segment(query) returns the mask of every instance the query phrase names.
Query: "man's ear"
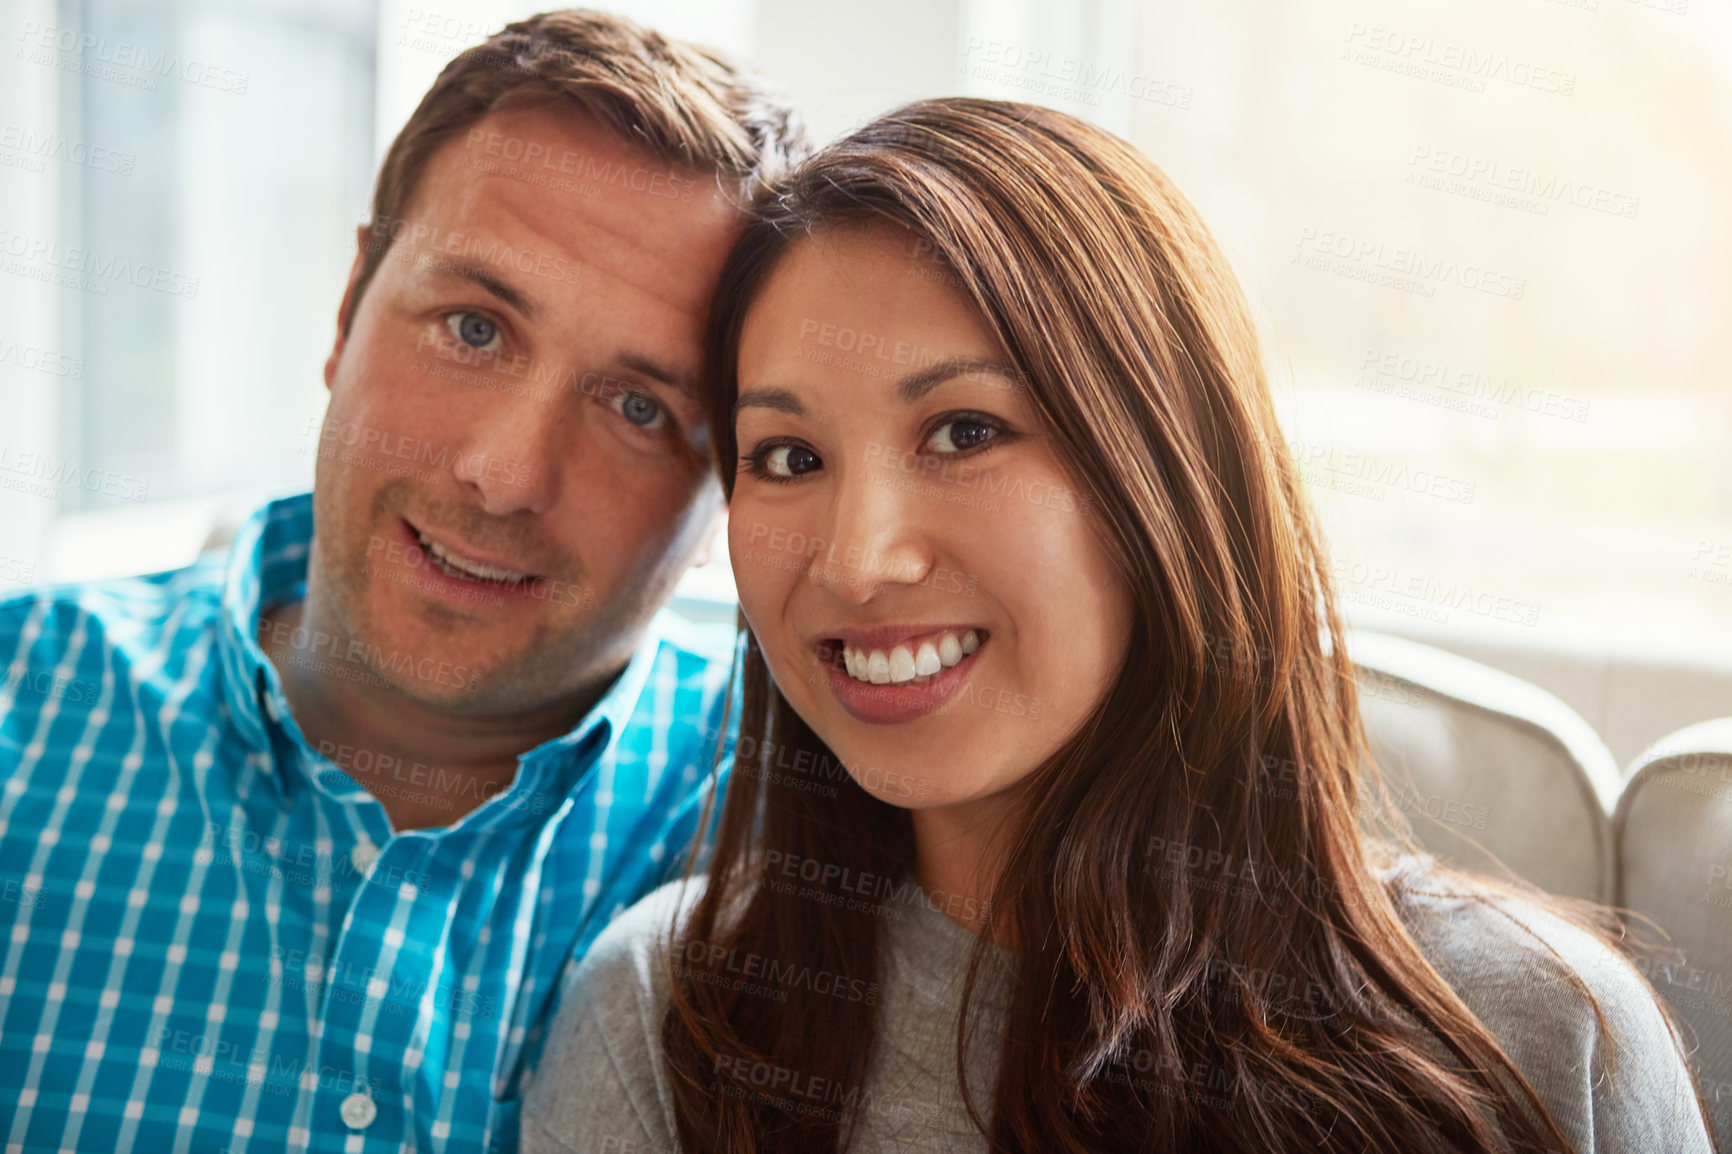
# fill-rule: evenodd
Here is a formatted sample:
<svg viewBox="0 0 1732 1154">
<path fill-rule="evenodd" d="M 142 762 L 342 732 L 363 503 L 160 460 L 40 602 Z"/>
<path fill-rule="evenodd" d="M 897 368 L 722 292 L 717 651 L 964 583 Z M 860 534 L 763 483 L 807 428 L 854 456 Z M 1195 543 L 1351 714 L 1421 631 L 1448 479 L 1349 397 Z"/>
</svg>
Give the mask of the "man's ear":
<svg viewBox="0 0 1732 1154">
<path fill-rule="evenodd" d="M 352 318 L 352 312 L 358 302 L 357 287 L 368 253 L 369 244 L 373 242 L 369 225 L 361 224 L 356 228 L 357 250 L 337 315 L 337 327 L 333 346 L 325 364 L 323 376 L 328 390 L 332 386 L 340 358 L 346 344 L 346 330 Z"/>
</svg>

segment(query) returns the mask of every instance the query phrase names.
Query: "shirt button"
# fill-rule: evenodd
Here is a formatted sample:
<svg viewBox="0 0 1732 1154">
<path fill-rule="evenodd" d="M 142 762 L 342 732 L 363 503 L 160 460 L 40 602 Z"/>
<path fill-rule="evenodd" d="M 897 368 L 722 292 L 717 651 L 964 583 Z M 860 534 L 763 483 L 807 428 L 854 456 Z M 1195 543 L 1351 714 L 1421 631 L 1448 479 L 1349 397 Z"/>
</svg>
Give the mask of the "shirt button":
<svg viewBox="0 0 1732 1154">
<path fill-rule="evenodd" d="M 364 841 L 357 843 L 352 849 L 350 855 L 352 863 L 357 873 L 365 875 L 369 872 L 378 859 L 380 850 L 370 842 Z"/>
<path fill-rule="evenodd" d="M 344 1099 L 340 1107 L 340 1114 L 345 1124 L 352 1129 L 364 1129 L 374 1121 L 377 1115 L 377 1106 L 368 1094 L 356 1092 Z"/>
</svg>

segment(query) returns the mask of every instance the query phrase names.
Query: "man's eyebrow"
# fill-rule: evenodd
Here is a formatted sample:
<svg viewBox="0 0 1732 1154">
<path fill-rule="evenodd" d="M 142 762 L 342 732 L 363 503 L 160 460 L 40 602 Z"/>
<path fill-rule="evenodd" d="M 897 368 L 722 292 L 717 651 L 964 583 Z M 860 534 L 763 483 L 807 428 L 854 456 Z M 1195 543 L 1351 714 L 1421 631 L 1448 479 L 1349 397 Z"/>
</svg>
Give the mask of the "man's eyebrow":
<svg viewBox="0 0 1732 1154">
<path fill-rule="evenodd" d="M 750 407 L 762 407 L 796 416 L 805 416 L 804 409 L 797 397 L 789 390 L 781 388 L 762 388 L 746 391 L 739 396 L 734 407 L 736 418 L 740 410 Z"/>
<path fill-rule="evenodd" d="M 474 265 L 457 262 L 442 261 L 435 265 L 437 270 L 469 281 L 481 287 L 498 298 L 528 320 L 536 319 L 538 312 L 537 306 L 520 291 L 500 280 L 487 270 Z"/>
<path fill-rule="evenodd" d="M 635 353 L 624 353 L 617 358 L 617 363 L 624 369 L 650 378 L 668 386 L 688 397 L 694 395 L 691 382 L 687 375 L 674 371 L 651 359 Z"/>
<path fill-rule="evenodd" d="M 960 375 L 988 372 L 1001 376 L 1012 382 L 1021 382 L 1021 375 L 1014 369 L 994 361 L 975 358 L 950 358 L 901 379 L 897 387 L 898 396 L 905 403 L 912 403 L 922 398 L 940 383 Z"/>
</svg>

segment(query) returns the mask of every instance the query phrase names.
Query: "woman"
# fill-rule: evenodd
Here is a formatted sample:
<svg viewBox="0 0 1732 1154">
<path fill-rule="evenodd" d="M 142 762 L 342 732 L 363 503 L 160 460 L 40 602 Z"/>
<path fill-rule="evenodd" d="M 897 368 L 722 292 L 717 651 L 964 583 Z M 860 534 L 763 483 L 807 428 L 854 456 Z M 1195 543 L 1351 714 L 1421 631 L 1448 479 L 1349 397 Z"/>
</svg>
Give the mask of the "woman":
<svg viewBox="0 0 1732 1154">
<path fill-rule="evenodd" d="M 877 121 L 811 159 L 746 231 L 717 289 L 711 413 L 730 504 L 730 542 L 746 632 L 741 736 L 706 877 L 662 889 L 609 926 L 581 967 L 525 1105 L 525 1149 L 741 1151 L 964 1149 L 1007 1151 L 1693 1151 L 1713 1148 L 1673 1031 L 1649 988 L 1586 924 L 1513 891 L 1446 872 L 1360 830 L 1362 733 L 1326 559 L 1270 404 L 1252 324 L 1227 263 L 1182 195 L 1135 149 L 1082 121 L 1033 106 L 960 99 L 923 102 Z"/>
</svg>

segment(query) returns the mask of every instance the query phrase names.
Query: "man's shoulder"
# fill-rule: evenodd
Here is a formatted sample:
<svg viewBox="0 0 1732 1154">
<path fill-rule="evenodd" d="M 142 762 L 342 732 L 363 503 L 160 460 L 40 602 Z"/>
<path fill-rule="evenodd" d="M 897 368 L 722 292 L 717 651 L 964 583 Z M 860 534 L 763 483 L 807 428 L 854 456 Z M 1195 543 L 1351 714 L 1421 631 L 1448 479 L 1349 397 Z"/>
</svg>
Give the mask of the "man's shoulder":
<svg viewBox="0 0 1732 1154">
<path fill-rule="evenodd" d="M 123 659 L 136 657 L 177 636 L 209 627 L 219 614 L 224 570 L 220 559 L 204 559 L 184 568 L 140 576 L 39 586 L 0 599 L 0 662 L 29 669 L 59 662 L 68 647 L 100 642 Z"/>
<path fill-rule="evenodd" d="M 654 620 L 651 632 L 655 658 L 648 672 L 649 682 L 634 705 L 631 729 L 640 735 L 654 733 L 659 741 L 708 743 L 715 738 L 734 662 L 734 629 L 726 624 L 695 622 L 670 610 L 663 610 Z M 728 720 L 728 742 L 737 726 L 737 716 Z"/>
<path fill-rule="evenodd" d="M 725 668 L 732 664 L 736 639 L 736 628 L 730 624 L 694 621 L 670 607 L 659 612 L 654 619 L 656 636 L 664 650 L 672 652 L 685 662 L 697 666 L 720 666 Z"/>
</svg>

